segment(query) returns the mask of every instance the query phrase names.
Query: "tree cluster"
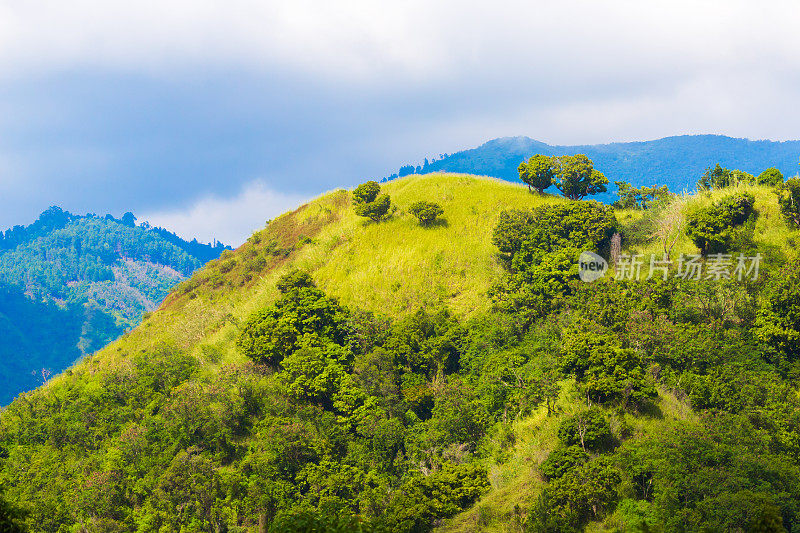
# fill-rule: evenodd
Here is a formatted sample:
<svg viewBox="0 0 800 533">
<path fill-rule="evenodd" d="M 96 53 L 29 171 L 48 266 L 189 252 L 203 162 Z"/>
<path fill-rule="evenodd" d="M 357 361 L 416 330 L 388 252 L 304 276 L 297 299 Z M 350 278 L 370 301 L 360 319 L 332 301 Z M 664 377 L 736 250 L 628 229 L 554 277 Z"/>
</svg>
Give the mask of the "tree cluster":
<svg viewBox="0 0 800 533">
<path fill-rule="evenodd" d="M 644 186 L 637 188 L 626 182 L 619 181 L 614 182 L 618 189 L 617 194 L 619 199 L 612 204 L 615 209 L 636 209 L 645 210 L 666 203 L 673 196 L 669 191 L 667 186 L 654 186 L 652 187 Z"/>
<path fill-rule="evenodd" d="M 390 215 L 391 205 L 390 195 L 381 193 L 380 185 L 374 181 L 369 181 L 356 187 L 353 193 L 354 210 L 357 215 L 367 218 L 375 222 L 385 219 Z"/>
<path fill-rule="evenodd" d="M 571 156 L 548 156 L 537 154 L 518 165 L 519 178 L 531 188 L 541 193 L 552 185 L 556 186 L 567 199 L 579 200 L 591 195 L 606 192 L 608 180 L 601 172 L 595 169 L 591 160 L 586 156 L 582 154 Z"/>
</svg>

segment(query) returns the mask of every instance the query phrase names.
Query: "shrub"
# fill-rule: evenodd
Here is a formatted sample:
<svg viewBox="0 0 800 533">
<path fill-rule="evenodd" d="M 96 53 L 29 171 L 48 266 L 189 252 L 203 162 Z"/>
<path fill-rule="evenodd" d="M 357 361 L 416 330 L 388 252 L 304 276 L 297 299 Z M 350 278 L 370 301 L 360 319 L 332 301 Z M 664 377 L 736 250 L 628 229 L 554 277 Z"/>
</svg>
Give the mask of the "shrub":
<svg viewBox="0 0 800 533">
<path fill-rule="evenodd" d="M 421 225 L 429 225 L 445 212 L 439 204 L 425 201 L 420 201 L 411 205 L 409 212 L 418 219 Z"/>
<path fill-rule="evenodd" d="M 388 194 L 380 194 L 380 187 L 378 183 L 374 181 L 370 181 L 358 186 L 353 192 L 355 213 L 359 216 L 365 217 L 377 222 L 386 217 L 389 213 L 391 206 L 390 198 Z"/>
<path fill-rule="evenodd" d="M 754 214 L 754 207 L 755 199 L 751 193 L 741 193 L 726 197 L 714 203 L 709 207 L 701 209 L 687 217 L 686 234 L 695 244 L 703 255 L 729 251 L 732 245 L 739 235 L 736 228 L 742 225 Z"/>
<path fill-rule="evenodd" d="M 759 185 L 776 186 L 781 185 L 784 181 L 784 177 L 782 173 L 776 168 L 772 167 L 762 172 L 757 178 L 757 182 Z"/>
<path fill-rule="evenodd" d="M 589 450 L 597 451 L 607 449 L 613 444 L 613 435 L 608 420 L 602 411 L 596 407 L 592 407 L 584 411 L 576 414 L 566 419 L 560 424 L 558 432 L 559 439 L 567 446 L 580 446 L 584 451 Z"/>
<path fill-rule="evenodd" d="M 800 178 L 794 177 L 778 187 L 777 191 L 779 204 L 781 212 L 789 224 L 795 227 L 800 226 Z"/>
<path fill-rule="evenodd" d="M 584 463 L 589 459 L 589 456 L 580 446 L 574 445 L 573 446 L 559 447 L 552 451 L 540 467 L 541 473 L 549 480 L 560 478 L 575 467 Z"/>
<path fill-rule="evenodd" d="M 374 201 L 380 193 L 380 185 L 374 181 L 369 181 L 356 187 L 353 193 L 354 201 L 357 203 L 369 203 Z"/>
</svg>

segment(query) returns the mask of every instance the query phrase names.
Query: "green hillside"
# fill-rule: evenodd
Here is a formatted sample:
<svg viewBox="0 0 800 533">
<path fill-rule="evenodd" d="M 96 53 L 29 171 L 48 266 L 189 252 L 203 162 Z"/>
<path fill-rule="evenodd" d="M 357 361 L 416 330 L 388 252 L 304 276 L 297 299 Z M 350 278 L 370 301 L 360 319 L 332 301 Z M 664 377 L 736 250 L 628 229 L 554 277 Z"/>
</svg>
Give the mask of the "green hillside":
<svg viewBox="0 0 800 533">
<path fill-rule="evenodd" d="M 43 213 L 36 222 L 26 227 L 18 226 L 0 234 L 0 343 L 0 405 L 8 404 L 18 392 L 32 389 L 50 374 L 60 372 L 84 355 L 94 352 L 139 324 L 144 313 L 154 311 L 173 286 L 187 277 L 209 259 L 218 257 L 225 247 L 185 241 L 163 229 L 136 225 L 132 213 L 118 221 L 115 217 L 80 216 L 52 207 Z"/>
<path fill-rule="evenodd" d="M 350 191 L 334 191 L 274 220 L 235 251 L 225 252 L 179 284 L 140 326 L 32 392 L 23 394 L 0 414 L 0 489 L 31 531 L 567 531 L 793 531 L 800 526 L 800 399 L 797 386 L 800 327 L 800 272 L 796 266 L 798 230 L 786 225 L 773 187 L 737 186 L 674 199 L 665 206 L 647 210 L 614 210 L 592 202 L 572 202 L 495 179 L 433 173 L 395 180 L 383 186 L 397 211 L 375 223 L 355 215 Z M 760 278 L 752 280 L 664 280 L 578 282 L 577 253 L 592 249 L 607 257 L 615 233 L 622 235 L 622 253 L 661 254 L 667 241 L 673 258 L 698 251 L 687 222 L 726 209 L 742 208 L 743 215 L 718 232 L 730 256 L 763 254 Z M 411 204 L 423 200 L 441 204 L 443 218 L 424 227 L 410 213 Z"/>
</svg>

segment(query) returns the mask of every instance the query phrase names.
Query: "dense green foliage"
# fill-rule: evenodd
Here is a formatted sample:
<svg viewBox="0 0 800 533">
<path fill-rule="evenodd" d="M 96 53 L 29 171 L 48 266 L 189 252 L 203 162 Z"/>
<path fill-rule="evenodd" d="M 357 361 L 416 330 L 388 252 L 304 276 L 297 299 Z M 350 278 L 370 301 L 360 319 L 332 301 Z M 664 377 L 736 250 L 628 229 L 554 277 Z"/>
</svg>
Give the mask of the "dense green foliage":
<svg viewBox="0 0 800 533">
<path fill-rule="evenodd" d="M 368 218 L 376 222 L 381 220 L 390 214 L 391 202 L 389 194 L 380 194 L 380 187 L 378 183 L 373 180 L 357 186 L 353 193 L 354 208 L 357 215 Z"/>
<path fill-rule="evenodd" d="M 591 195 L 606 192 L 608 180 L 602 173 L 594 168 L 593 163 L 588 157 L 582 154 L 571 156 L 561 156 L 553 159 L 553 180 L 555 185 L 565 197 L 574 200 L 579 200 Z"/>
<path fill-rule="evenodd" d="M 425 201 L 420 201 L 410 205 L 409 212 L 419 220 L 420 224 L 425 225 L 430 225 L 445 212 L 439 204 Z"/>
<path fill-rule="evenodd" d="M 772 167 L 765 170 L 757 176 L 757 183 L 761 185 L 774 186 L 780 185 L 784 183 L 784 176 L 778 168 Z"/>
<path fill-rule="evenodd" d="M 76 216 L 52 206 L 29 227 L 18 226 L 0 235 L 0 328 L 3 335 L 0 363 L 0 404 L 5 404 L 17 393 L 41 383 L 43 368 L 46 373 L 58 372 L 83 355 L 94 352 L 140 322 L 143 313 L 153 311 L 174 285 L 200 267 L 206 258 L 219 255 L 224 249 L 223 245 L 211 246 L 182 240 L 163 229 L 137 226 L 133 215 L 129 213 L 120 221 L 112 217 Z"/>
<path fill-rule="evenodd" d="M 555 162 L 553 157 L 537 154 L 524 161 L 519 165 L 518 169 L 520 180 L 528 186 L 529 190 L 533 188 L 541 194 L 546 189 L 552 185 L 555 177 Z"/>
<path fill-rule="evenodd" d="M 701 209 L 691 214 L 687 218 L 686 233 L 692 240 L 703 255 L 728 252 L 737 240 L 741 244 L 742 239 L 747 237 L 745 232 L 748 228 L 743 226 L 754 214 L 754 197 L 748 193 L 741 193 L 728 196 L 715 202 L 707 208 Z"/>
<path fill-rule="evenodd" d="M 529 212 L 511 211 L 502 212 L 493 236 L 493 240 L 508 271 L 508 276 L 492 290 L 496 304 L 500 309 L 513 310 L 521 316 L 527 316 L 526 321 L 546 314 L 560 303 L 570 292 L 570 281 L 577 278 L 577 259 L 581 252 L 588 250 L 599 250 L 606 246 L 617 223 L 612 209 L 596 202 L 581 201 L 542 207 Z"/>
<path fill-rule="evenodd" d="M 764 291 L 761 308 L 756 319 L 756 327 L 755 331 L 759 339 L 771 347 L 790 362 L 800 361 L 800 263 L 796 262 L 785 267 L 780 276 L 774 278 Z"/>
<path fill-rule="evenodd" d="M 795 177 L 788 180 L 777 189 L 778 199 L 781 212 L 789 224 L 795 227 L 800 227 L 800 178 Z"/>
<path fill-rule="evenodd" d="M 241 297 L 228 299 L 204 285 L 212 278 L 233 279 L 251 249 L 285 247 L 308 229 L 274 222 L 272 230 L 285 232 L 285 240 L 253 242 L 202 271 L 195 285 L 172 300 L 211 325 L 198 334 L 170 338 L 160 329 L 185 329 L 177 310 L 163 308 L 137 331 L 33 393 L 21 396 L 0 414 L 0 480 L 5 499 L 20 506 L 32 531 L 388 531 L 473 530 L 582 531 L 794 531 L 800 527 L 800 402 L 796 342 L 800 313 L 798 265 L 775 254 L 759 280 L 605 279 L 586 284 L 576 279 L 575 251 L 603 251 L 618 224 L 614 210 L 595 202 L 553 200 L 529 210 L 507 210 L 498 216 L 493 238 L 506 277 L 493 289 L 495 309 L 459 316 L 441 306 L 409 306 L 406 313 L 377 314 L 360 309 L 321 281 L 319 268 L 311 275 L 288 255 L 274 256 L 288 262 L 262 281 L 265 293 L 226 290 Z M 353 222 L 354 231 L 370 236 L 405 225 L 407 234 L 426 236 L 449 227 L 423 229 L 406 219 L 377 225 Z M 780 220 L 774 193 L 758 195 L 760 219 Z M 734 211 L 738 202 L 719 202 Z M 221 274 L 225 262 L 238 264 Z M 347 201 L 342 210 L 355 219 Z"/>
</svg>

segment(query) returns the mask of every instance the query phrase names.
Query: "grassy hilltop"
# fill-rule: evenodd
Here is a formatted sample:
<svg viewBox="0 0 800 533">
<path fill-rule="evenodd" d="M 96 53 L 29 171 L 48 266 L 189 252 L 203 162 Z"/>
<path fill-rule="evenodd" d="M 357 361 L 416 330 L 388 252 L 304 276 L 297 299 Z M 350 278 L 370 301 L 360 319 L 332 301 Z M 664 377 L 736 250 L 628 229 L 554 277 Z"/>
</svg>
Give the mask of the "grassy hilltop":
<svg viewBox="0 0 800 533">
<path fill-rule="evenodd" d="M 732 252 L 763 253 L 764 280 L 752 284 L 578 283 L 536 285 L 536 264 L 525 266 L 523 253 L 552 257 L 525 243 L 512 264 L 524 281 L 502 301 L 529 308 L 527 313 L 498 306 L 489 291 L 510 274 L 492 238 L 505 210 L 567 213 L 573 202 L 496 179 L 454 174 L 413 175 L 381 186 L 398 210 L 378 224 L 354 215 L 351 192 L 337 189 L 269 222 L 237 250 L 224 253 L 178 286 L 137 328 L 0 412 L 0 492 L 12 505 L 24 511 L 31 531 L 302 531 L 313 524 L 322 531 L 352 531 L 356 515 L 376 531 L 607 531 L 668 530 L 677 523 L 724 530 L 739 522 L 745 530 L 774 531 L 800 525 L 800 438 L 800 396 L 794 379 L 800 374 L 792 342 L 771 344 L 776 330 L 766 319 L 773 301 L 787 302 L 775 283 L 797 277 L 796 269 L 780 270 L 796 261 L 799 232 L 786 226 L 772 187 L 742 185 L 676 198 L 665 209 L 613 211 L 615 230 L 623 235 L 623 253 L 662 254 L 663 242 L 653 234 L 668 234 L 673 257 L 698 250 L 684 230 L 686 218 L 732 195 L 753 195 L 755 213 L 743 226 L 746 236 Z M 407 210 L 420 199 L 443 206 L 443 220 L 423 228 Z M 299 329 L 291 348 L 269 345 L 286 327 Z M 286 278 L 298 269 L 311 275 L 316 289 L 303 277 Z M 660 461 L 660 449 L 674 450 L 678 455 Z M 575 433 L 590 418 L 600 425 Z M 255 336 L 255 344 L 245 344 L 243 331 Z M 585 494 L 574 502 L 566 494 Z"/>
<path fill-rule="evenodd" d="M 273 220 L 235 251 L 209 263 L 169 295 L 159 311 L 150 316 L 141 327 L 103 353 L 116 353 L 128 346 L 153 345 L 165 341 L 188 347 L 215 342 L 237 358 L 229 339 L 237 325 L 254 311 L 274 301 L 278 294 L 275 285 L 277 279 L 292 268 L 308 270 L 323 290 L 357 308 L 389 315 L 401 315 L 414 312 L 421 306 L 444 306 L 465 318 L 490 307 L 487 291 L 503 270 L 496 260 L 491 235 L 502 209 L 529 209 L 539 205 L 565 202 L 561 197 L 531 195 L 525 187 L 496 179 L 462 175 L 433 174 L 397 180 L 384 186 L 398 210 L 390 220 L 373 223 L 355 215 L 351 205 L 350 193 L 344 190 L 333 191 Z M 426 229 L 404 211 L 414 202 L 425 198 L 440 203 L 445 211 L 443 222 Z"/>
</svg>

